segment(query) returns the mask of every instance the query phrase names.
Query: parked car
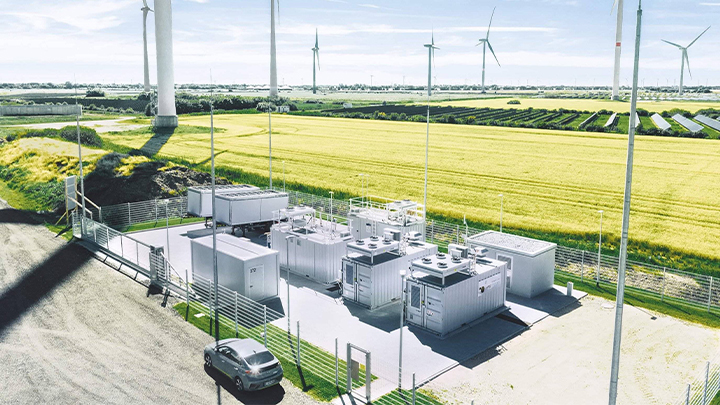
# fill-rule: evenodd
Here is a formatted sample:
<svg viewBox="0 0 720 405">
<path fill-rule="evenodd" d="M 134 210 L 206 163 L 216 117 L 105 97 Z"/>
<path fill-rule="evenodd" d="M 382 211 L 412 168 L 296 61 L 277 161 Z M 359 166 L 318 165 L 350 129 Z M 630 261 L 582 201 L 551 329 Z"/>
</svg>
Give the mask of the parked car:
<svg viewBox="0 0 720 405">
<path fill-rule="evenodd" d="M 231 378 L 239 391 L 252 391 L 264 389 L 280 383 L 283 377 L 283 369 L 278 359 L 261 344 L 253 339 L 237 339 L 236 338 L 220 340 L 217 344 L 214 342 L 205 346 L 204 353 L 205 366 L 216 369 Z"/>
</svg>

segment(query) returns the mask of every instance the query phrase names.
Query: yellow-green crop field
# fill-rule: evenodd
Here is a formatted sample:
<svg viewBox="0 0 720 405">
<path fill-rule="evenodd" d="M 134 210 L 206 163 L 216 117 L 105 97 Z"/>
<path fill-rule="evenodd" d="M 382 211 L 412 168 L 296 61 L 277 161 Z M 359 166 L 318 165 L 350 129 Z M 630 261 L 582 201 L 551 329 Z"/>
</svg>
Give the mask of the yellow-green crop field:
<svg viewBox="0 0 720 405">
<path fill-rule="evenodd" d="M 604 231 L 618 236 L 621 223 L 627 140 L 624 135 L 441 124 L 432 124 L 430 133 L 429 210 L 437 213 L 495 223 L 499 221 L 500 193 L 504 193 L 504 224 L 553 232 L 597 232 L 599 225 L 599 209 L 605 210 Z M 360 194 L 359 173 L 370 174 L 370 194 L 394 198 L 411 198 L 422 202 L 425 146 L 425 124 L 421 123 L 273 115 L 274 182 L 282 184 L 282 161 L 285 165 L 287 181 Z M 636 146 L 630 238 L 667 246 L 684 251 L 720 258 L 720 142 L 712 140 L 657 137 L 637 137 Z M 216 126 L 225 130 L 216 134 L 216 164 L 262 175 L 268 174 L 268 117 L 264 115 L 217 115 L 215 119 Z M 163 156 L 181 158 L 196 162 L 206 162 L 209 157 L 209 135 L 182 132 L 171 137 L 158 153 Z M 151 135 L 120 134 L 104 135 L 109 141 L 135 148 L 141 148 Z M 181 117 L 181 125 L 209 126 L 209 116 Z"/>
<path fill-rule="evenodd" d="M 551 110 L 561 108 L 586 111 L 598 111 L 603 109 L 615 112 L 630 112 L 630 102 L 615 101 L 604 99 L 569 99 L 547 98 L 496 98 L 494 99 L 479 99 L 471 100 L 434 102 L 433 105 L 473 108 L 504 108 L 525 109 L 530 107 L 538 109 L 547 109 Z M 638 107 L 652 112 L 661 112 L 675 108 L 684 109 L 694 113 L 699 110 L 711 108 L 720 109 L 720 102 L 682 101 L 661 101 L 639 100 Z M 518 100 L 522 104 L 507 104 L 508 100 Z"/>
</svg>

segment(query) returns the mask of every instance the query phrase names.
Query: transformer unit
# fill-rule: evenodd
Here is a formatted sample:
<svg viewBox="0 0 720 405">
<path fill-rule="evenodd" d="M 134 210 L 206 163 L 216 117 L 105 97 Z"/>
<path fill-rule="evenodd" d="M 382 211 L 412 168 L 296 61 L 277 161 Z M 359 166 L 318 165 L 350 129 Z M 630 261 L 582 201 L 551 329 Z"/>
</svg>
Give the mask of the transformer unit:
<svg viewBox="0 0 720 405">
<path fill-rule="evenodd" d="M 384 237 L 375 236 L 347 243 L 347 255 L 342 258 L 343 270 L 343 299 L 371 309 L 375 309 L 391 303 L 402 296 L 402 279 L 399 270 L 407 270 L 411 261 L 438 252 L 438 246 L 417 240 L 410 240 L 406 237 L 402 239 L 399 230 L 386 229 Z"/>
<path fill-rule="evenodd" d="M 212 186 L 197 186 L 195 187 L 189 187 L 187 191 L 188 202 L 187 203 L 187 213 L 202 218 L 212 218 Z M 216 185 L 215 190 L 216 197 L 220 195 L 240 193 L 248 191 L 254 191 L 259 190 L 259 188 L 251 185 Z"/>
<path fill-rule="evenodd" d="M 217 221 L 226 225 L 237 227 L 242 227 L 243 231 L 251 226 L 267 226 L 271 225 L 276 211 L 287 208 L 289 199 L 287 193 L 270 190 L 255 190 L 240 193 L 228 194 L 216 196 L 216 211 Z"/>
<path fill-rule="evenodd" d="M 423 205 L 409 200 L 391 200 L 380 197 L 367 197 L 365 198 L 354 198 L 350 200 L 350 207 L 347 217 L 354 239 L 358 240 L 384 234 L 385 229 L 395 229 L 400 231 L 402 235 L 412 232 L 419 232 L 424 240 L 425 236 L 425 210 Z"/>
<path fill-rule="evenodd" d="M 348 227 L 334 221 L 318 219 L 313 208 L 300 206 L 279 210 L 276 216 L 276 223 L 271 227 L 270 245 L 279 252 L 280 266 L 287 269 L 289 260 L 289 268 L 291 272 L 324 284 L 340 281 L 342 258 L 345 254 L 347 244 L 352 238 Z"/>
<path fill-rule="evenodd" d="M 405 314 L 407 323 L 444 338 L 450 334 L 471 326 L 489 316 L 493 316 L 507 309 L 505 305 L 506 291 L 506 262 L 486 258 L 463 246 L 449 244 L 449 254 L 439 253 L 414 260 L 410 267 L 410 275 L 406 280 Z"/>
<path fill-rule="evenodd" d="M 255 244 L 246 239 L 224 234 L 217 234 L 217 257 L 218 283 L 248 298 L 258 301 L 269 299 L 278 296 L 279 268 L 278 252 L 263 246 Z M 193 275 L 197 275 L 212 281 L 214 277 L 213 270 L 213 250 L 212 235 L 191 240 L 191 257 Z"/>
<path fill-rule="evenodd" d="M 467 243 L 471 248 L 477 247 L 486 248 L 488 252 L 487 256 L 507 263 L 507 285 L 509 293 L 526 298 L 532 298 L 553 288 L 554 278 L 556 244 L 548 242 L 495 231 L 486 231 L 468 238 Z"/>
</svg>

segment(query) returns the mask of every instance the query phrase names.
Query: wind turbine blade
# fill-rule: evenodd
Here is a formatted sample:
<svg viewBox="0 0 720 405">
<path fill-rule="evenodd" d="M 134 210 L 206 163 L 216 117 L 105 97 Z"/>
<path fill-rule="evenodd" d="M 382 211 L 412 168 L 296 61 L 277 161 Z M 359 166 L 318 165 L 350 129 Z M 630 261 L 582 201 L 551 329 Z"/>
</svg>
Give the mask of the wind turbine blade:
<svg viewBox="0 0 720 405">
<path fill-rule="evenodd" d="M 661 40 L 664 42 L 674 46 L 680 49 L 684 48 L 683 47 L 677 44 L 666 40 Z"/>
<path fill-rule="evenodd" d="M 689 44 L 686 48 L 688 48 L 694 44 L 704 33 L 708 31 L 711 27 L 709 25 L 709 27 L 705 29 L 702 33 Z"/>
<path fill-rule="evenodd" d="M 494 15 L 494 14 L 496 7 L 495 8 L 494 6 L 493 11 L 491 15 L 491 18 L 489 23 L 488 28 L 486 35 L 486 39 L 490 38 L 489 37 L 490 28 L 491 26 Z"/>
<path fill-rule="evenodd" d="M 316 38 L 315 47 L 318 48 L 319 48 L 318 41 L 318 32 L 316 27 Z"/>
<path fill-rule="evenodd" d="M 686 49 L 683 53 L 683 57 L 685 58 L 688 70 L 688 72 L 690 76 L 690 78 L 692 78 L 692 74 L 690 68 L 689 58 L 687 52 L 687 50 Z"/>
<path fill-rule="evenodd" d="M 487 44 L 490 50 L 499 66 L 501 66 L 498 59 L 495 54 L 493 49 L 489 41 L 488 40 Z"/>
<path fill-rule="evenodd" d="M 611 9 L 611 13 L 609 14 L 612 14 L 617 4 L 618 0 L 614 0 L 614 1 L 613 5 Z"/>
<path fill-rule="evenodd" d="M 147 8 L 148 8 L 147 0 L 143 0 L 144 7 Z"/>
</svg>

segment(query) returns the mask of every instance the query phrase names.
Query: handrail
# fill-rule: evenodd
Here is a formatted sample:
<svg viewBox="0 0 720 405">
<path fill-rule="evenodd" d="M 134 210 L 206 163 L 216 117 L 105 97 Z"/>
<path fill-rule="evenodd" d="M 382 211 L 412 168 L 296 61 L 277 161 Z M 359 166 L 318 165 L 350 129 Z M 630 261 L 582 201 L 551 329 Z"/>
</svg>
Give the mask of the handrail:
<svg viewBox="0 0 720 405">
<path fill-rule="evenodd" d="M 68 196 L 67 198 L 72 201 L 76 203 L 77 207 L 80 207 L 84 209 L 84 211 L 89 212 L 90 214 L 90 219 L 94 221 L 93 217 L 93 213 L 85 207 L 82 207 L 81 203 L 80 203 L 75 199 L 71 197 Z"/>
<path fill-rule="evenodd" d="M 83 195 L 80 191 L 76 191 L 77 193 L 78 194 L 83 197 L 84 200 L 88 202 L 93 206 L 98 209 L 99 213 L 99 218 L 100 222 L 104 222 L 102 220 L 102 208 L 96 204 L 91 200 Z"/>
</svg>

